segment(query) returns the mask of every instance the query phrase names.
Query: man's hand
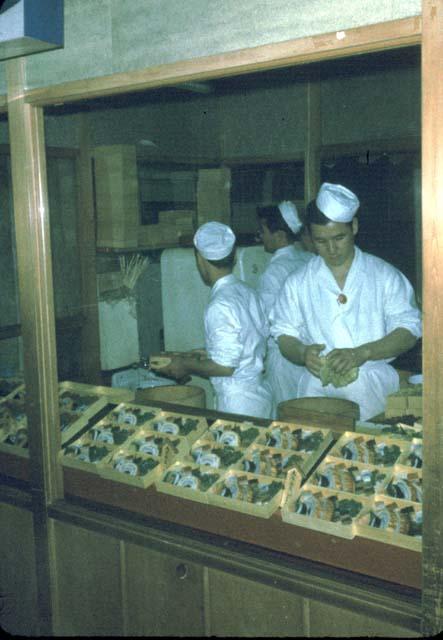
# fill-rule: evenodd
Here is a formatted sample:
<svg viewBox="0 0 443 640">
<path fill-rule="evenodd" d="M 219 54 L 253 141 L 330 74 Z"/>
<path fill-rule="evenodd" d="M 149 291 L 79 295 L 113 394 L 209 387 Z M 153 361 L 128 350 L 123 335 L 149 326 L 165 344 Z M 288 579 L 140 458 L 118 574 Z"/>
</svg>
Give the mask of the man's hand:
<svg viewBox="0 0 443 640">
<path fill-rule="evenodd" d="M 313 344 L 305 347 L 304 356 L 304 364 L 311 374 L 317 377 L 321 376 L 320 375 L 320 369 L 322 364 L 322 360 L 319 356 L 321 352 L 326 346 L 323 344 Z"/>
<path fill-rule="evenodd" d="M 359 367 L 368 360 L 367 353 L 367 349 L 363 347 L 352 348 L 334 349 L 326 356 L 332 370 L 337 373 L 344 374 L 348 372 L 355 367 Z"/>
<path fill-rule="evenodd" d="M 163 376 L 172 378 L 182 384 L 184 384 L 191 379 L 186 364 L 186 354 L 181 355 L 177 355 L 167 354 L 171 358 L 171 362 L 168 365 L 160 367 L 151 366 L 152 369 L 157 372 Z"/>
</svg>

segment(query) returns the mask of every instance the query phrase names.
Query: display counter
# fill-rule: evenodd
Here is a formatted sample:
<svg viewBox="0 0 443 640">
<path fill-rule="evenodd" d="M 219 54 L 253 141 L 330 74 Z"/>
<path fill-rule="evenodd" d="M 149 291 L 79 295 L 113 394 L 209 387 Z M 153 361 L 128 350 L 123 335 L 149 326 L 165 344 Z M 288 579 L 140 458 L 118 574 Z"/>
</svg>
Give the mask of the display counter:
<svg viewBox="0 0 443 640">
<path fill-rule="evenodd" d="M 147 487 L 136 486 L 75 467 L 63 466 L 64 499 L 50 506 L 49 513 L 56 529 L 59 591 L 69 593 L 70 607 L 66 606 L 66 598 L 60 603 L 57 624 L 61 634 L 86 634 L 115 635 L 126 634 L 159 635 L 240 635 L 249 631 L 254 635 L 337 635 L 371 635 L 405 637 L 417 636 L 420 624 L 421 550 L 361 537 L 351 539 L 283 521 L 281 508 L 266 518 L 159 492 L 154 483 Z M 30 511 L 26 501 L 16 501 L 18 486 L 23 496 L 29 492 L 29 460 L 1 450 L 2 496 L 10 523 L 14 522 L 11 511 Z M 203 416 L 209 425 L 218 420 L 242 420 L 239 416 L 177 405 L 150 401 L 148 406 L 188 416 Z M 302 424 L 334 428 L 335 438 L 321 454 L 324 459 L 339 436 L 350 429 L 349 421 L 340 422 L 340 417 L 312 415 L 310 420 L 304 411 Z M 140 599 L 148 594 L 154 598 L 156 611 L 144 612 Z M 171 562 L 168 578 L 155 574 L 157 568 Z M 107 600 L 97 595 L 104 580 L 111 595 Z M 161 589 L 174 600 L 161 602 L 153 593 Z M 92 612 L 85 612 L 86 599 L 99 597 Z M 244 612 L 227 596 L 231 592 L 236 595 Z M 254 420 L 254 424 L 266 428 L 270 421 Z M 16 552 L 11 547 L 9 556 L 17 562 Z M 135 596 L 135 586 L 141 581 L 141 591 Z M 182 582 L 191 590 L 181 592 Z M 76 595 L 80 583 L 83 594 Z"/>
</svg>

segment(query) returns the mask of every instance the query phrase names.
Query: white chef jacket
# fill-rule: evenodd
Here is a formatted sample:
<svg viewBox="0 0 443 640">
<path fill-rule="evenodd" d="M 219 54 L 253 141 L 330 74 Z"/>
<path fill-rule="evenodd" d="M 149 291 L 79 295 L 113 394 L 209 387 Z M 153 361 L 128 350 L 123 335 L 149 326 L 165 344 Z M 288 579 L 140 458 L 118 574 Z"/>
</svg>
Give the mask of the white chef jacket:
<svg viewBox="0 0 443 640">
<path fill-rule="evenodd" d="M 317 343 L 326 345 L 323 355 L 335 348 L 353 348 L 382 338 L 397 328 L 405 328 L 418 338 L 421 334 L 421 315 L 416 305 L 413 289 L 406 277 L 390 264 L 355 247 L 355 255 L 343 289 L 340 289 L 332 273 L 320 256 L 313 257 L 304 268 L 293 273 L 287 278 L 271 314 L 271 334 L 276 338 L 281 335 L 289 335 L 297 338 L 305 344 Z M 359 376 L 356 381 L 342 388 L 336 388 L 330 384 L 323 388 L 320 380 L 306 369 L 299 380 L 298 397 L 313 396 L 331 396 L 352 400 L 360 404 L 360 419 L 366 420 L 384 411 L 386 396 L 397 391 L 399 387 L 399 377 L 394 368 L 387 363 L 393 358 L 387 360 L 369 361 L 360 367 Z M 343 292 L 347 300 L 345 304 L 338 303 L 338 297 Z"/>
<path fill-rule="evenodd" d="M 287 276 L 293 271 L 304 266 L 313 255 L 312 253 L 305 251 L 294 244 L 277 249 L 273 254 L 267 268 L 258 280 L 257 291 L 268 319 L 279 292 Z M 274 338 L 270 336 L 268 340 L 268 349 L 265 364 L 265 379 L 268 383 L 273 397 L 273 404 L 272 417 L 276 417 L 278 403 L 297 397 L 299 379 L 304 371 L 304 367 L 293 364 L 282 355 Z"/>
<path fill-rule="evenodd" d="M 217 410 L 265 418 L 269 418 L 271 414 L 272 400 L 271 395 L 263 380 L 263 364 L 269 331 L 269 326 L 255 290 L 231 273 L 216 281 L 211 290 L 209 302 L 205 310 L 204 319 L 206 350 L 209 358 L 218 364 L 235 368 L 232 376 L 210 378 L 215 391 Z"/>
</svg>

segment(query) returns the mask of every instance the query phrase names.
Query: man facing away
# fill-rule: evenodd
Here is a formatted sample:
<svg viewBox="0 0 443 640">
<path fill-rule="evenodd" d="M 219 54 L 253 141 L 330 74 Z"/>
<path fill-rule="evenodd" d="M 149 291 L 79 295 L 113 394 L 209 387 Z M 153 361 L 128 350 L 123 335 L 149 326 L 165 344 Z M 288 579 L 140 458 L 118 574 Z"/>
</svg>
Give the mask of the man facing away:
<svg viewBox="0 0 443 640">
<path fill-rule="evenodd" d="M 232 274 L 235 261 L 235 235 L 228 225 L 217 222 L 207 222 L 199 228 L 194 237 L 197 267 L 204 283 L 211 287 L 210 299 L 204 313 L 205 351 L 189 352 L 172 356 L 171 363 L 160 369 L 162 374 L 181 380 L 191 375 L 196 375 L 209 378 L 215 391 L 216 410 L 235 413 L 256 417 L 270 418 L 272 403 L 270 392 L 263 384 L 263 364 L 269 330 L 269 326 L 255 290 Z"/>
<path fill-rule="evenodd" d="M 366 420 L 384 411 L 387 396 L 399 389 L 399 375 L 388 362 L 412 348 L 421 334 L 421 317 L 416 305 L 413 289 L 406 277 L 384 260 L 361 251 L 354 243 L 358 228 L 357 211 L 359 207 L 358 198 L 348 189 L 340 185 L 323 183 L 316 199 L 308 204 L 306 221 L 317 253 L 305 266 L 288 277 L 271 314 L 271 333 L 278 342 L 282 354 L 292 362 L 305 367 L 298 386 L 298 397 L 326 396 L 348 399 L 360 404 L 360 419 Z M 358 378 L 345 386 L 321 385 L 320 372 L 324 362 L 323 355 L 331 372 L 342 376 L 358 369 Z"/>
</svg>

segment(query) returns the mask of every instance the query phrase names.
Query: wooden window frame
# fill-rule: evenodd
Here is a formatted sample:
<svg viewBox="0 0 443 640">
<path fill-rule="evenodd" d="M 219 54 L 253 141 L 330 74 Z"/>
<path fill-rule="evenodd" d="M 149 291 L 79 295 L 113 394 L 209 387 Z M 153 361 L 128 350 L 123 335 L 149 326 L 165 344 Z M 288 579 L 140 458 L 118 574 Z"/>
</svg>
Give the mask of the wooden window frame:
<svg viewBox="0 0 443 640">
<path fill-rule="evenodd" d="M 36 221 L 48 220 L 42 109 L 46 106 L 167 86 L 189 81 L 219 78 L 414 45 L 422 46 L 422 183 L 423 221 L 424 343 L 423 359 L 425 376 L 424 393 L 424 504 L 425 522 L 423 540 L 423 634 L 432 635 L 441 630 L 443 618 L 442 595 L 443 570 L 442 501 L 443 394 L 439 395 L 439 378 L 443 378 L 443 329 L 440 312 L 443 272 L 439 260 L 439 245 L 443 243 L 443 218 L 437 216 L 443 208 L 443 190 L 436 176 L 443 176 L 443 154 L 437 144 L 443 140 L 443 119 L 439 113 L 443 100 L 443 2 L 439 0 L 423 0 L 421 16 L 304 38 L 135 71 L 30 90 L 26 90 L 22 59 L 7 61 L 8 97 L 0 96 L 0 112 L 9 108 L 12 153 L 28 153 L 33 161 L 22 167 L 16 165 L 13 174 L 17 188 L 16 223 L 24 225 L 17 238 L 22 272 L 35 272 L 41 289 L 25 286 L 27 298 L 23 295 L 21 301 L 27 313 L 23 314 L 23 340 L 36 366 L 25 373 L 33 406 L 38 404 L 39 410 L 31 419 L 34 435 L 30 443 L 35 482 L 46 505 L 62 495 L 62 481 L 56 472 L 57 439 L 51 418 L 57 417 L 55 332 L 49 248 L 46 231 L 40 231 Z M 48 580 L 48 570 L 42 570 L 40 578 Z"/>
</svg>

